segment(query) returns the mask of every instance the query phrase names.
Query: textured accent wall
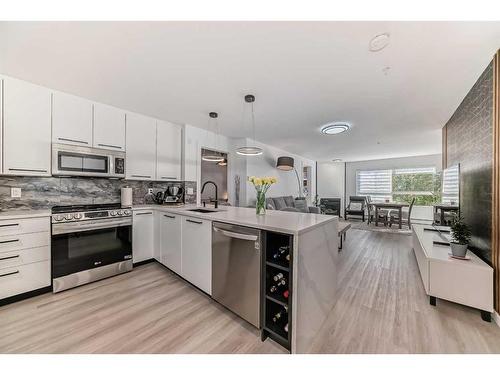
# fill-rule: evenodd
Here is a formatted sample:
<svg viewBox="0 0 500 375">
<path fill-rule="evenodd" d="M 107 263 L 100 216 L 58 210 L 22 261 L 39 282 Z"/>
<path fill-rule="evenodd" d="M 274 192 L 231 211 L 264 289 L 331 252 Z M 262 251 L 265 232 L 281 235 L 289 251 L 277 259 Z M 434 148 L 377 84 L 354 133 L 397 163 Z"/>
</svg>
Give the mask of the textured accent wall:
<svg viewBox="0 0 500 375">
<path fill-rule="evenodd" d="M 130 181 L 104 178 L 52 177 L 12 177 L 0 176 L 0 210 L 16 210 L 50 208 L 55 205 L 114 203 L 120 202 L 120 189 L 126 186 L 133 187 L 133 204 L 144 204 L 148 188 L 153 188 L 154 192 L 165 189 L 168 185 L 188 186 L 194 189 L 194 194 L 185 196 L 186 202 L 196 201 L 196 183 L 190 182 L 168 182 Z M 22 198 L 10 198 L 10 187 L 18 187 L 22 189 Z"/>
<path fill-rule="evenodd" d="M 493 62 L 491 62 L 476 82 L 445 126 L 446 151 L 446 158 L 443 159 L 449 167 L 460 162 L 460 203 L 461 213 L 472 231 L 471 247 L 475 253 L 491 264 L 492 258 L 491 248 L 492 244 L 492 197 L 493 147 Z"/>
</svg>

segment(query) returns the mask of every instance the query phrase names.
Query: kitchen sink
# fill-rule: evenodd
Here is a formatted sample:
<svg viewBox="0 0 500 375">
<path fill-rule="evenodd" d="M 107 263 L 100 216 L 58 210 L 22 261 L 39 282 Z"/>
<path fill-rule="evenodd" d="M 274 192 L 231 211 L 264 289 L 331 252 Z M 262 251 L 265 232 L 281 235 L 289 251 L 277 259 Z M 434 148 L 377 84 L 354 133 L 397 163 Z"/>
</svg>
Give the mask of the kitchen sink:
<svg viewBox="0 0 500 375">
<path fill-rule="evenodd" d="M 210 213 L 217 212 L 217 210 L 213 210 L 200 208 L 195 208 L 197 209 L 188 209 L 187 211 L 203 213 Z"/>
</svg>

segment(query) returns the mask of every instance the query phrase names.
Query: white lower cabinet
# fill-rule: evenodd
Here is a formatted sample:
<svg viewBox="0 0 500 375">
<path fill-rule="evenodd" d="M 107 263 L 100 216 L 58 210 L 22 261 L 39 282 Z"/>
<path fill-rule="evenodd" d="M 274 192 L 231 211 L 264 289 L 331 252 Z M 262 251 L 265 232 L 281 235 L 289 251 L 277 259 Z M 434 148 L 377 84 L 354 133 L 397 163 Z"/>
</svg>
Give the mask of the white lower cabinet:
<svg viewBox="0 0 500 375">
<path fill-rule="evenodd" d="M 181 233 L 182 217 L 178 215 L 164 212 L 160 212 L 160 227 L 159 225 L 160 233 L 160 262 L 167 267 L 178 274 L 182 275 L 182 250 Z"/>
<path fill-rule="evenodd" d="M 42 217 L 40 218 L 6 219 L 0 220 L 0 299 L 6 298 L 50 286 L 51 282 L 50 247 L 50 217 Z"/>
<path fill-rule="evenodd" d="M 141 210 L 133 213 L 133 232 L 132 237 L 133 263 L 137 263 L 143 261 L 151 259 L 154 257 L 154 248 L 155 244 L 154 231 L 154 227 L 155 223 L 153 210 Z"/>
<path fill-rule="evenodd" d="M 158 210 L 138 210 L 133 213 L 133 263 L 151 259 L 155 259 L 168 268 L 210 295 L 212 291 L 212 221 L 185 216 L 175 213 Z"/>
<path fill-rule="evenodd" d="M 182 217 L 182 276 L 187 280 L 210 295 L 212 291 L 211 283 L 212 277 L 212 243 L 211 239 L 212 235 L 211 221 L 188 217 Z"/>
</svg>

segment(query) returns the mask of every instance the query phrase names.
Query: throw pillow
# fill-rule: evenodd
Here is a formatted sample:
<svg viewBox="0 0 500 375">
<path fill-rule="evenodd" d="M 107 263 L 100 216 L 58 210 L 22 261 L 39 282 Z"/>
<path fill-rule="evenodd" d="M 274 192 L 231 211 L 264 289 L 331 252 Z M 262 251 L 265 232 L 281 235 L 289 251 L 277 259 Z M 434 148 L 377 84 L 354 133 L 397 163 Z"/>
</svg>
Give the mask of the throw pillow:
<svg viewBox="0 0 500 375">
<path fill-rule="evenodd" d="M 306 200 L 300 199 L 299 200 L 295 200 L 295 208 L 299 210 L 301 212 L 307 213 L 309 212 Z"/>
<path fill-rule="evenodd" d="M 276 197 L 278 198 L 273 198 L 276 210 L 280 210 L 286 207 L 286 205 L 285 201 L 283 197 Z"/>
<path fill-rule="evenodd" d="M 349 206 L 350 210 L 357 211 L 361 211 L 362 207 L 362 203 L 358 202 L 351 202 Z"/>
</svg>

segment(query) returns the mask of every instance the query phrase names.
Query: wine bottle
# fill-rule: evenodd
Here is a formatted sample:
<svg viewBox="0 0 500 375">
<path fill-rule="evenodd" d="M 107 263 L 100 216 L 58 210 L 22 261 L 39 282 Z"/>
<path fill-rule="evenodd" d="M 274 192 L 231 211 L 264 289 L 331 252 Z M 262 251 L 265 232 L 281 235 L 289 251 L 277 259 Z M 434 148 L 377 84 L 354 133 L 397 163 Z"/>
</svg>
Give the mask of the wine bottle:
<svg viewBox="0 0 500 375">
<path fill-rule="evenodd" d="M 283 297 L 286 299 L 288 299 L 289 295 L 289 290 L 285 290 L 283 293 Z"/>
<path fill-rule="evenodd" d="M 284 331 L 287 332 L 288 332 L 288 323 L 287 323 L 284 328 Z"/>
<path fill-rule="evenodd" d="M 277 284 L 271 286 L 270 288 L 270 292 L 273 293 L 277 292 L 280 287 L 286 285 L 286 281 L 285 279 L 281 279 Z"/>
<path fill-rule="evenodd" d="M 274 315 L 272 319 L 275 323 L 279 321 L 283 316 L 285 314 L 288 312 L 288 308 L 289 307 L 285 306 L 283 308 Z"/>
<path fill-rule="evenodd" d="M 273 259 L 277 260 L 281 258 L 287 251 L 288 250 L 288 246 L 280 246 L 277 251 L 273 254 Z"/>
<path fill-rule="evenodd" d="M 274 275 L 273 278 L 274 281 L 278 281 L 284 278 L 284 276 L 281 272 L 279 273 Z"/>
<path fill-rule="evenodd" d="M 289 262 L 290 260 L 290 254 L 287 254 L 285 259 Z"/>
</svg>

